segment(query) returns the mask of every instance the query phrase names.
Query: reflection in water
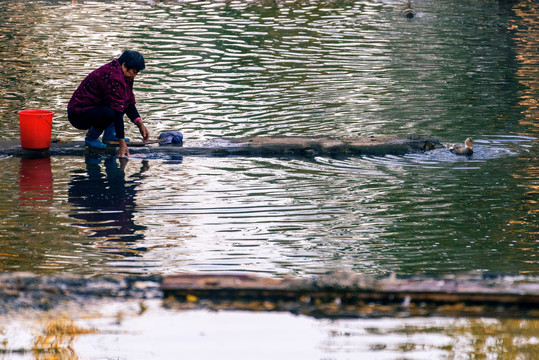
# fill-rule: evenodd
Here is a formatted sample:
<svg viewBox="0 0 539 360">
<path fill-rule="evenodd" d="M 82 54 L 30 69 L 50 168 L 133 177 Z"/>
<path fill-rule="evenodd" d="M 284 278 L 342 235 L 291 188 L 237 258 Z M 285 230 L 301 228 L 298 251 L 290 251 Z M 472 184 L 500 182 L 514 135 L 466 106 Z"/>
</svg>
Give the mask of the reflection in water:
<svg viewBox="0 0 539 360">
<path fill-rule="evenodd" d="M 536 1 L 533 5 L 531 0 L 516 2 L 512 9 L 517 17 L 513 19 L 507 31 L 514 32 L 515 50 L 516 54 L 515 58 L 519 65 L 516 76 L 523 86 L 519 92 L 520 98 L 520 105 L 522 105 L 524 117 L 520 121 L 521 125 L 537 130 L 539 126 L 537 120 L 539 113 L 538 107 L 539 97 L 539 83 L 538 79 L 539 59 L 537 55 L 537 49 L 539 45 L 539 31 L 537 27 L 537 20 L 539 16 L 539 6 Z"/>
<path fill-rule="evenodd" d="M 31 207 L 37 210 L 45 210 L 52 205 L 54 191 L 53 188 L 53 178 L 50 157 L 38 158 L 34 159 L 30 158 L 22 158 L 20 166 L 19 187 L 20 193 L 19 197 L 21 205 Z"/>
<path fill-rule="evenodd" d="M 539 5 L 537 1 L 528 0 L 516 2 L 512 9 L 516 16 L 507 30 L 514 33 L 516 60 L 519 64 L 516 76 L 522 86 L 519 92 L 523 115 L 519 122 L 522 127 L 532 129 L 534 136 L 539 128 L 539 105 L 539 58 L 536 53 L 539 46 L 539 30 L 537 26 L 537 21 L 539 14 Z M 526 190 L 520 200 L 520 208 L 529 209 L 525 217 L 520 218 L 515 216 L 510 220 L 510 224 L 528 224 L 536 229 L 528 234 L 530 238 L 537 239 L 539 232 L 537 225 L 539 221 L 539 182 L 539 165 L 538 159 L 539 141 L 536 137 L 529 149 L 530 153 L 520 160 L 526 165 L 515 170 L 512 176 L 522 182 L 520 186 Z M 534 250 L 528 261 L 533 264 L 537 264 L 537 248 L 533 246 Z"/>
<path fill-rule="evenodd" d="M 527 359 L 537 359 L 539 354 L 537 335 L 539 319 L 454 318 L 450 317 L 410 318 L 316 319 L 301 315 L 282 312 L 216 311 L 179 311 L 163 308 L 159 299 L 150 301 L 110 302 L 102 301 L 60 311 L 51 311 L 36 319 L 35 312 L 24 311 L 21 316 L 15 318 L 0 314 L 0 339 L 10 359 L 28 358 L 23 353 L 39 354 L 38 359 L 176 359 L 180 347 L 183 358 L 210 359 L 223 358 L 223 354 L 231 354 L 234 359 Z"/>
<path fill-rule="evenodd" d="M 144 238 L 142 231 L 147 227 L 135 224 L 134 217 L 137 180 L 143 178 L 142 174 L 149 169 L 148 161 L 143 161 L 140 169 L 136 174 L 132 175 L 132 179 L 126 179 L 125 169 L 128 160 L 111 157 L 102 158 L 98 156 L 87 155 L 85 159 L 86 167 L 86 172 L 75 171 L 69 185 L 68 200 L 75 207 L 70 216 L 81 221 L 73 224 L 91 231 L 90 237 L 97 237 L 112 241 L 119 241 L 130 242 L 140 240 Z M 127 256 L 132 256 L 145 249 L 138 249 L 134 252 L 132 248 L 129 252 L 122 252 L 118 250 L 111 250 Z M 102 163 L 104 163 L 104 174 L 102 170 Z"/>
</svg>

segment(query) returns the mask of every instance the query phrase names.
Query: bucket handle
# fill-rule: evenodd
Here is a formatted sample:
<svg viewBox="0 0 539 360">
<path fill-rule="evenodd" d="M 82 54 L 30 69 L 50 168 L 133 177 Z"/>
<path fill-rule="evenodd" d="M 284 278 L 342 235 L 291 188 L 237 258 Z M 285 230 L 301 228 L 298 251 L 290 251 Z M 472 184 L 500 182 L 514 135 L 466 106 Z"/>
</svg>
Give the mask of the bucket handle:
<svg viewBox="0 0 539 360">
<path fill-rule="evenodd" d="M 51 126 L 52 129 L 52 123 L 51 123 L 41 115 L 38 116 L 43 119 L 47 124 Z"/>
</svg>

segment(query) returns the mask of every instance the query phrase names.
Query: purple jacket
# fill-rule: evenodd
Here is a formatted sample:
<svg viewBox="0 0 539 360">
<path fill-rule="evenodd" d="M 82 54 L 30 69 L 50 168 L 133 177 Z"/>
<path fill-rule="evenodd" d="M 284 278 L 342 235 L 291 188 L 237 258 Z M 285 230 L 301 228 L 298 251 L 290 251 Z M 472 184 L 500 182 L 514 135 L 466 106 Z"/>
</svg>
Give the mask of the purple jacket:
<svg viewBox="0 0 539 360">
<path fill-rule="evenodd" d="M 100 106 L 110 107 L 118 112 L 125 113 L 129 105 L 133 105 L 136 103 L 133 91 L 133 82 L 126 80 L 123 74 L 120 63 L 116 59 L 111 62 L 100 67 L 89 74 L 80 84 L 73 94 L 68 104 L 68 110 L 74 114 L 80 114 L 92 108 Z"/>
</svg>

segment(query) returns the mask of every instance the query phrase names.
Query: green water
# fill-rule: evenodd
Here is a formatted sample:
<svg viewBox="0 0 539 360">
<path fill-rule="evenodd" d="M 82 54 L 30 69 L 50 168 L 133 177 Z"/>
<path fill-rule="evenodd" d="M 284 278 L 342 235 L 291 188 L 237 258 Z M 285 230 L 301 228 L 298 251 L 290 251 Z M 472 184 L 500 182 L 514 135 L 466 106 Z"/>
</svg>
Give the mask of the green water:
<svg viewBox="0 0 539 360">
<path fill-rule="evenodd" d="M 73 90 L 90 71 L 118 56 L 126 47 L 143 52 L 148 68 L 137 77 L 135 89 L 139 109 L 153 137 L 165 130 L 182 130 L 187 142 L 226 136 L 285 135 L 317 136 L 426 135 L 455 143 L 472 136 L 476 150 L 471 158 L 455 156 L 442 149 L 403 156 L 301 159 L 242 157 L 158 157 L 150 153 L 133 155 L 125 165 L 114 158 L 62 156 L 42 159 L 0 158 L 0 271 L 30 271 L 38 273 L 71 273 L 90 276 L 119 273 L 162 274 L 185 272 L 241 272 L 276 277 L 288 275 L 305 277 L 336 270 L 376 275 L 443 274 L 466 272 L 539 275 L 537 256 L 539 184 L 537 106 L 538 93 L 537 20 L 537 1 L 414 0 L 415 19 L 401 17 L 404 1 L 389 0 L 325 1 L 23 1 L 0 1 L 0 141 L 19 137 L 17 110 L 34 108 L 55 110 L 53 139 L 81 140 L 84 134 L 68 125 L 65 108 Z M 222 348 L 236 358 L 335 358 L 344 359 L 357 355 L 367 358 L 537 358 L 537 321 L 490 319 L 395 319 L 317 320 L 285 314 L 171 311 L 155 303 L 143 314 L 138 302 L 60 310 L 84 328 L 96 328 L 97 333 L 59 337 L 49 353 L 60 358 L 171 358 L 179 344 L 194 357 L 225 358 Z M 69 321 L 57 314 L 20 314 L 6 314 L 0 323 L 1 358 L 46 358 L 34 351 L 47 328 L 42 316 Z M 128 137 L 137 138 L 136 128 L 127 127 Z"/>
<path fill-rule="evenodd" d="M 87 73 L 118 55 L 125 48 L 137 49 L 146 56 L 147 67 L 135 83 L 138 106 L 153 137 L 165 130 L 182 130 L 187 141 L 223 136 L 281 135 L 351 136 L 358 135 L 427 135 L 458 143 L 470 135 L 476 143 L 473 158 L 458 157 L 443 150 L 402 156 L 302 160 L 265 158 L 155 158 L 150 154 L 133 156 L 123 170 L 115 158 L 58 157 L 36 160 L 3 157 L 0 193 L 0 270 L 90 274 L 111 273 L 171 273 L 185 271 L 236 271 L 273 275 L 312 275 L 334 269 L 373 274 L 440 274 L 469 271 L 537 275 L 537 176 L 537 55 L 529 50 L 538 45 L 533 26 L 535 4 L 491 1 L 414 1 L 417 16 L 410 20 L 399 15 L 403 7 L 400 1 L 334 1 L 127 2 L 5 1 L 0 4 L 0 139 L 18 138 L 17 110 L 31 108 L 55 110 L 53 137 L 63 140 L 81 139 L 84 134 L 68 125 L 65 108 L 72 92 Z M 132 138 L 137 136 L 134 126 L 127 129 Z"/>
</svg>

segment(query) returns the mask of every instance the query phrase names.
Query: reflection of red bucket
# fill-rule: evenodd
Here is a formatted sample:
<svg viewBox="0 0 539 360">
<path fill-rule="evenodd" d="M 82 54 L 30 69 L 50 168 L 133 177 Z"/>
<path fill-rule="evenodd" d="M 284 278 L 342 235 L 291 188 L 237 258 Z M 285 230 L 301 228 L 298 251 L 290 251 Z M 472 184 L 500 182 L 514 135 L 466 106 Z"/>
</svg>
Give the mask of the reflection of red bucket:
<svg viewBox="0 0 539 360">
<path fill-rule="evenodd" d="M 22 205 L 36 207 L 36 208 L 49 206 L 52 204 L 53 196 L 53 178 L 50 157 L 33 159 L 23 158 L 21 160 L 19 185 L 20 195 L 20 200 Z"/>
<path fill-rule="evenodd" d="M 21 146 L 25 149 L 46 149 L 50 147 L 51 140 L 52 120 L 54 112 L 46 110 L 22 110 L 18 112 L 19 116 L 20 126 Z"/>
</svg>

